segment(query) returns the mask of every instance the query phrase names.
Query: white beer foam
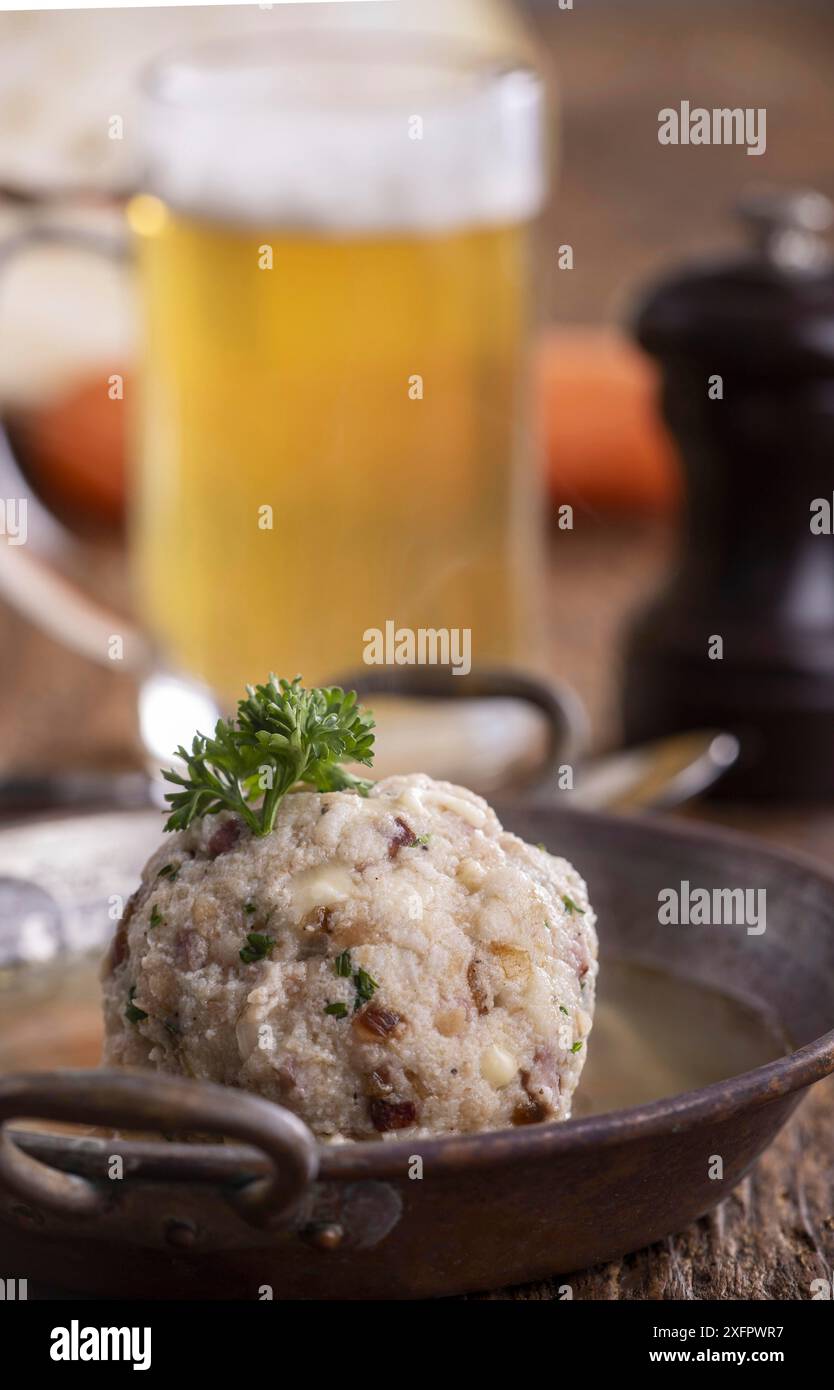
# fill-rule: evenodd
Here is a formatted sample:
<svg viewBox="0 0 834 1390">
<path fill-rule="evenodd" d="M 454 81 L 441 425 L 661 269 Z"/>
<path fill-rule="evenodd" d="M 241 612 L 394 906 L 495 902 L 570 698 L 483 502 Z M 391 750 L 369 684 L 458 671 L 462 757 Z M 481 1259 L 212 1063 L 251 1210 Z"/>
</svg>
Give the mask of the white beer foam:
<svg viewBox="0 0 834 1390">
<path fill-rule="evenodd" d="M 152 71 L 147 82 L 144 121 L 146 188 L 183 213 L 239 224 L 315 230 L 319 234 L 430 232 L 522 221 L 537 213 L 544 195 L 543 96 L 541 81 L 531 70 L 504 66 L 444 47 L 439 55 L 414 40 L 413 55 L 405 59 L 372 36 L 348 37 L 326 47 L 309 35 L 295 45 L 286 37 L 263 43 L 212 44 L 165 60 Z"/>
</svg>

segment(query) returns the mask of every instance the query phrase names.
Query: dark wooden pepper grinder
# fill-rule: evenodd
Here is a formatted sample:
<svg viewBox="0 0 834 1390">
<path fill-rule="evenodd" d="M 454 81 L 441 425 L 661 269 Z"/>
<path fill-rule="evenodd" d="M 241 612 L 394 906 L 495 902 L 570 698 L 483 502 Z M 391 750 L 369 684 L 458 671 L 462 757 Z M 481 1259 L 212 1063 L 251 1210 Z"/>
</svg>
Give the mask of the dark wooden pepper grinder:
<svg viewBox="0 0 834 1390">
<path fill-rule="evenodd" d="M 689 267 L 651 291 L 636 316 L 635 337 L 662 365 L 662 410 L 679 443 L 687 481 L 679 563 L 666 589 L 635 622 L 626 642 L 623 701 L 624 734 L 627 744 L 687 728 L 718 727 L 737 733 L 742 747 L 738 765 L 716 788 L 716 795 L 744 798 L 824 799 L 834 794 L 834 262 L 821 235 L 832 223 L 832 205 L 815 193 L 762 192 L 748 196 L 740 209 L 754 236 L 753 251 L 738 258 Z"/>
</svg>

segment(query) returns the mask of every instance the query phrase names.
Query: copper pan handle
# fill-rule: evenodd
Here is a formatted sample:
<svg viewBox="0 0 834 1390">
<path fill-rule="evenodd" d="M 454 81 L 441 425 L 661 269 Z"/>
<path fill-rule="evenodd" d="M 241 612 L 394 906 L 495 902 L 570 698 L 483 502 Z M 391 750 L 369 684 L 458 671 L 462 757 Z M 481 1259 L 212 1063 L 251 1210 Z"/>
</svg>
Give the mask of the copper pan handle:
<svg viewBox="0 0 834 1390">
<path fill-rule="evenodd" d="M 60 1214 L 96 1216 L 111 1206 L 109 1185 L 55 1169 L 24 1152 L 16 1143 L 6 1124 L 13 1119 L 44 1119 L 131 1129 L 205 1133 L 238 1139 L 257 1148 L 271 1160 L 273 1173 L 226 1192 L 227 1200 L 253 1225 L 276 1225 L 293 1208 L 318 1172 L 317 1144 L 307 1126 L 291 1112 L 267 1100 L 221 1086 L 158 1073 L 111 1070 L 67 1070 L 48 1073 L 21 1073 L 0 1078 L 0 1181 L 22 1199 Z"/>
</svg>

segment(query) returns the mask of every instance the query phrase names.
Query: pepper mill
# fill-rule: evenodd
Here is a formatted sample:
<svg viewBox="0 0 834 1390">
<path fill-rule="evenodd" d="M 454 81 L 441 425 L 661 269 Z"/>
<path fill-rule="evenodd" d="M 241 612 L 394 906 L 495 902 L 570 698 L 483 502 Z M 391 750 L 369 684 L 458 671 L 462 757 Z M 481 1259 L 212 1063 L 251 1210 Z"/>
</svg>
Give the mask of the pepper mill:
<svg viewBox="0 0 834 1390">
<path fill-rule="evenodd" d="M 713 726 L 737 734 L 742 749 L 738 764 L 716 785 L 716 795 L 744 798 L 820 799 L 834 795 L 834 264 L 822 235 L 832 224 L 834 210 L 827 200 L 812 192 L 760 192 L 747 196 L 740 209 L 753 243 L 744 255 L 686 268 L 650 291 L 635 317 L 635 337 L 661 364 L 663 414 L 679 444 L 687 487 L 678 565 L 666 588 L 635 622 L 626 642 L 623 699 L 624 735 L 628 744 L 684 729 Z"/>
</svg>

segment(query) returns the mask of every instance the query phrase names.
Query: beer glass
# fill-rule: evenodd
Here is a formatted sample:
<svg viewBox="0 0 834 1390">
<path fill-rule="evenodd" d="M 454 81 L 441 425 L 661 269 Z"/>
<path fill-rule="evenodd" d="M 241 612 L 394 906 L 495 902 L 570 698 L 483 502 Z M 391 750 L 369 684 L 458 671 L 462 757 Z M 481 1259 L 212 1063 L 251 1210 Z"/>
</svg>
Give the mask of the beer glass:
<svg viewBox="0 0 834 1390">
<path fill-rule="evenodd" d="M 543 197 L 542 88 L 534 72 L 440 40 L 320 31 L 204 46 L 163 58 L 145 78 L 141 117 L 144 178 L 127 211 L 137 256 L 141 339 L 129 544 L 144 662 L 204 684 L 222 709 L 270 670 L 316 682 L 362 663 L 368 631 L 467 629 L 475 665 L 527 660 L 538 548 L 536 486 L 526 411 L 531 224 Z M 62 628 L 91 653 L 97 638 L 75 632 L 85 615 Z"/>
</svg>

